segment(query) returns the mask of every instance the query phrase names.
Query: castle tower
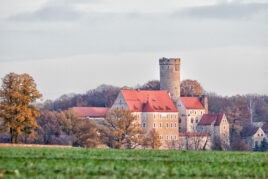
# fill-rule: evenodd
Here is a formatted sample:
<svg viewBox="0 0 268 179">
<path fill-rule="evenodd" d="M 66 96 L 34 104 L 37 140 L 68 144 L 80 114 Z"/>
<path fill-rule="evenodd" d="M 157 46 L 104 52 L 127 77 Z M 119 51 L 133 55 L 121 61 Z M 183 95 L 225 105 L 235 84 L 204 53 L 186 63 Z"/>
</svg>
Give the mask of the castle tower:
<svg viewBox="0 0 268 179">
<path fill-rule="evenodd" d="M 164 58 L 159 59 L 160 71 L 160 90 L 165 90 L 169 91 L 170 95 L 174 102 L 176 100 L 180 97 L 180 58 L 168 58 L 162 57 Z"/>
</svg>

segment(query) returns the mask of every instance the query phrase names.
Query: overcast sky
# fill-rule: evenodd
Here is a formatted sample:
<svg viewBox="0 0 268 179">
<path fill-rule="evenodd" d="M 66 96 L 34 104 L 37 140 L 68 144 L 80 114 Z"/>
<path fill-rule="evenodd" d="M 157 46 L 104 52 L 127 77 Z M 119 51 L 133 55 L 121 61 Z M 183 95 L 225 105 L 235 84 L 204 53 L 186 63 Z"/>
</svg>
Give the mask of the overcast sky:
<svg viewBox="0 0 268 179">
<path fill-rule="evenodd" d="M 37 0 L 0 0 L 0 78 L 11 72 L 20 73 L 27 73 L 34 77 L 39 89 L 43 94 L 45 99 L 55 99 L 63 94 L 74 93 L 83 93 L 104 83 L 119 86 L 133 86 L 147 82 L 148 80 L 159 79 L 159 69 L 158 60 L 162 57 L 177 57 L 182 59 L 181 71 L 182 79 L 194 79 L 199 81 L 207 91 L 215 92 L 220 95 L 231 95 L 251 93 L 268 94 L 268 0 Z"/>
</svg>

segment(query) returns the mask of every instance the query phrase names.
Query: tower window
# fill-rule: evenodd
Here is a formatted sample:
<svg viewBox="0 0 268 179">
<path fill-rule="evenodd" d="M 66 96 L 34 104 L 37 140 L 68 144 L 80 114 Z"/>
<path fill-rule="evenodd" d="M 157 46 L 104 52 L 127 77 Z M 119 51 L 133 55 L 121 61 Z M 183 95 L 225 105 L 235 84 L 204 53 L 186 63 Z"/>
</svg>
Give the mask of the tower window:
<svg viewBox="0 0 268 179">
<path fill-rule="evenodd" d="M 156 124 L 155 123 L 153 124 L 154 128 L 156 128 Z"/>
<path fill-rule="evenodd" d="M 159 127 L 162 128 L 162 123 L 159 123 Z"/>
<path fill-rule="evenodd" d="M 173 128 L 173 123 L 172 124 L 171 122 L 170 127 Z"/>
<path fill-rule="evenodd" d="M 170 127 L 169 126 L 167 122 L 166 124 L 166 128 Z"/>
</svg>

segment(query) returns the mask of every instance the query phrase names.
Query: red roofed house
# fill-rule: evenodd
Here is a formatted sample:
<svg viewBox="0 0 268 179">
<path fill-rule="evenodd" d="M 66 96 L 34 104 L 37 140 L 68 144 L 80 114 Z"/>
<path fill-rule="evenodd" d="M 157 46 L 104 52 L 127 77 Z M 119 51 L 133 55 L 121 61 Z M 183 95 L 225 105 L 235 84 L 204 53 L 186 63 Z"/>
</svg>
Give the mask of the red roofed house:
<svg viewBox="0 0 268 179">
<path fill-rule="evenodd" d="M 169 149 L 169 146 L 167 146 L 167 143 L 172 142 L 178 142 L 178 111 L 175 105 L 169 95 L 168 91 L 156 91 L 134 90 L 121 90 L 111 109 L 116 108 L 122 108 L 127 109 L 132 111 L 137 118 L 138 122 L 141 126 L 144 129 L 148 132 L 153 129 L 154 129 L 159 133 L 162 145 L 160 149 Z"/>
<path fill-rule="evenodd" d="M 202 98 L 196 97 L 180 97 L 177 101 L 177 108 L 179 112 L 180 116 L 179 120 L 180 126 L 180 132 L 194 132 L 196 131 L 196 127 L 203 115 L 208 113 L 207 97 L 205 96 L 200 97 Z"/>
<path fill-rule="evenodd" d="M 73 107 L 72 110 L 77 113 L 79 117 L 95 120 L 98 120 L 105 119 L 107 113 L 110 108 L 104 107 Z"/>
<path fill-rule="evenodd" d="M 229 146 L 230 143 L 229 138 L 230 134 L 229 129 L 229 123 L 225 115 L 226 114 L 204 114 L 198 124 L 196 130 L 197 128 L 197 132 L 208 133 L 211 135 L 213 141 L 216 137 L 219 138 L 223 146 L 221 147 L 225 147 Z"/>
</svg>

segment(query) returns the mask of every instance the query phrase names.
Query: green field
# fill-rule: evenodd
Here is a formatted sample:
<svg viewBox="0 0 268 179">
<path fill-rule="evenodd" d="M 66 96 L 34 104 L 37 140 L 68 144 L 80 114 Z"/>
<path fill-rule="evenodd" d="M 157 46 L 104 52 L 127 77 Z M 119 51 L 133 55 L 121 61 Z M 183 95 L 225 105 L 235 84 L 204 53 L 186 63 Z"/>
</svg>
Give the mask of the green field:
<svg viewBox="0 0 268 179">
<path fill-rule="evenodd" d="M 184 178 L 188 177 L 193 178 L 229 178 L 268 178 L 268 153 L 255 153 L 233 152 L 204 152 L 182 151 L 156 151 L 134 150 L 109 150 L 87 149 L 76 149 L 26 148 L 0 148 L 0 178 L 12 178 L 16 177 L 21 178 L 93 178 L 131 178 L 141 178 L 145 177 L 150 178 L 165 178 L 169 177 L 176 178 L 180 177 Z"/>
</svg>

